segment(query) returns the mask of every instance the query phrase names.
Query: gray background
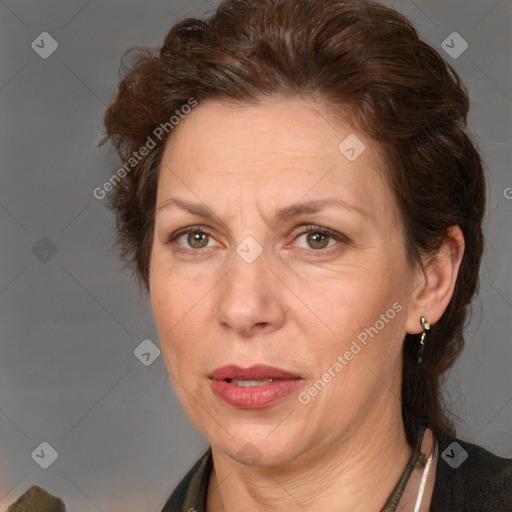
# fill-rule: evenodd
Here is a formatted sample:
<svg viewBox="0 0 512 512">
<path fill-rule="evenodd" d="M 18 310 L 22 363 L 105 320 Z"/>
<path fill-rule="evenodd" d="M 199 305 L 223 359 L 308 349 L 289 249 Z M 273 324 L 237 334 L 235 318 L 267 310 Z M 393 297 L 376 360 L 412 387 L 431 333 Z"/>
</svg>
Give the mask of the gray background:
<svg viewBox="0 0 512 512">
<path fill-rule="evenodd" d="M 158 340 L 146 296 L 140 295 L 131 277 L 122 271 L 113 248 L 113 222 L 103 202 L 94 198 L 92 191 L 112 175 L 118 164 L 108 151 L 96 149 L 103 113 L 117 84 L 120 55 L 130 45 L 157 46 L 173 23 L 185 16 L 207 14 L 217 3 L 213 1 L 0 0 L 0 103 L 1 121 L 0 258 L 0 511 L 35 483 L 64 498 L 70 512 L 159 510 L 175 485 L 207 446 L 183 413 L 169 384 L 161 355 L 147 367 L 136 358 L 133 351 L 145 339 Z M 468 333 L 467 348 L 450 375 L 445 388 L 459 417 L 458 436 L 512 458 L 512 238 L 510 229 L 512 208 L 511 139 L 512 116 L 511 37 L 512 6 L 510 0 L 406 1 L 385 2 L 403 12 L 417 25 L 421 35 L 457 68 L 471 93 L 470 128 L 482 150 L 489 172 L 489 204 L 486 219 L 487 247 L 481 271 L 481 292 Z M 468 42 L 469 48 L 456 60 L 445 53 L 440 44 L 455 30 Z M 30 45 L 44 31 L 58 41 L 58 49 L 45 60 Z M 30 454 L 46 441 L 59 453 L 50 468 L 42 469 Z"/>
</svg>

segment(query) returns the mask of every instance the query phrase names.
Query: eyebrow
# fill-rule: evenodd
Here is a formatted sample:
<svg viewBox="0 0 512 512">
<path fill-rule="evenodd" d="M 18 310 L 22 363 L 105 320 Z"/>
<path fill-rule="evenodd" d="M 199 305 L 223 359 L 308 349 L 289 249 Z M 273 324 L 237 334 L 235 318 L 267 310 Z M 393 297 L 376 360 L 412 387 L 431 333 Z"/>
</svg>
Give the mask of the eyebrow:
<svg viewBox="0 0 512 512">
<path fill-rule="evenodd" d="M 326 208 L 331 207 L 336 207 L 346 209 L 360 214 L 368 218 L 368 213 L 359 207 L 348 203 L 338 198 L 327 198 L 323 199 L 301 202 L 292 205 L 281 209 L 276 212 L 275 217 L 275 222 L 283 222 L 303 214 L 312 214 L 317 213 Z M 157 208 L 157 212 L 172 206 L 176 206 L 194 215 L 200 216 L 208 218 L 219 217 L 213 210 L 204 204 L 190 202 L 180 198 L 174 197 L 170 197 L 161 205 Z"/>
</svg>

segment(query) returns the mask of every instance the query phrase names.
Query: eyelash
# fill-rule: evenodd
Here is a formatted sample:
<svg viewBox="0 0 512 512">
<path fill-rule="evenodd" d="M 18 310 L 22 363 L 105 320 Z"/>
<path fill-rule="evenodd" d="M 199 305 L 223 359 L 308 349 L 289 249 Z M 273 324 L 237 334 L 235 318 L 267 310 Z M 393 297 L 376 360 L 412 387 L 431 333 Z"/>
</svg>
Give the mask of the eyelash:
<svg viewBox="0 0 512 512">
<path fill-rule="evenodd" d="M 338 242 L 346 243 L 350 242 L 349 238 L 344 235 L 343 234 L 328 228 L 314 225 L 308 225 L 306 228 L 294 235 L 294 240 L 298 239 L 300 236 L 311 233 L 318 234 L 331 238 Z M 171 234 L 166 241 L 167 245 L 173 243 L 182 236 L 191 233 L 200 233 L 212 238 L 214 237 L 206 229 L 201 226 L 189 226 Z M 331 250 L 336 249 L 335 245 L 320 249 L 306 249 L 302 248 L 302 250 L 314 255 L 324 255 L 331 252 Z M 177 252 L 190 254 L 193 253 L 200 254 L 205 248 L 194 249 L 192 248 L 185 248 L 177 244 L 178 247 L 175 249 Z"/>
</svg>

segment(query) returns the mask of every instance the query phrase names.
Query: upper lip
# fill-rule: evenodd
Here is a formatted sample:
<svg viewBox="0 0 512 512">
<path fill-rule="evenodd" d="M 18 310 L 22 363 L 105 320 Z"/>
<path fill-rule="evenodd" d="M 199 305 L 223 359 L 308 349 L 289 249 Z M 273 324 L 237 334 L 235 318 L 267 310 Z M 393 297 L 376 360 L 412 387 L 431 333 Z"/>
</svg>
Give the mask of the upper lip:
<svg viewBox="0 0 512 512">
<path fill-rule="evenodd" d="M 259 364 L 244 368 L 234 365 L 227 365 L 216 369 L 210 373 L 209 378 L 215 380 L 234 380 L 253 380 L 276 379 L 300 379 L 302 376 L 274 367 L 269 366 L 267 365 Z"/>
</svg>

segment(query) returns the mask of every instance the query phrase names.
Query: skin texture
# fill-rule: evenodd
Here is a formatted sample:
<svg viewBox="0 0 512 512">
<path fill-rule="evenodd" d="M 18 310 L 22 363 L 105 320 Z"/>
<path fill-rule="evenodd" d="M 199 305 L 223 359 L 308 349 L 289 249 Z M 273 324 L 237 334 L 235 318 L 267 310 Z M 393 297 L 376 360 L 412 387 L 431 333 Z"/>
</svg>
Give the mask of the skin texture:
<svg viewBox="0 0 512 512">
<path fill-rule="evenodd" d="M 401 349 L 405 334 L 422 332 L 420 316 L 435 324 L 445 309 L 451 297 L 464 246 L 461 230 L 454 226 L 440 254 L 414 269 L 407 264 L 401 221 L 385 176 L 385 165 L 377 144 L 320 105 L 300 98 L 275 98 L 253 106 L 214 101 L 201 103 L 177 126 L 168 140 L 160 171 L 150 272 L 150 297 L 170 379 L 187 414 L 213 447 L 214 467 L 209 486 L 208 511 L 363 511 L 380 510 L 401 474 L 413 450 L 406 442 L 400 411 Z M 211 391 L 208 374 L 226 363 L 247 367 L 257 363 L 278 367 L 303 377 L 299 389 L 280 402 L 261 410 L 238 410 L 219 400 Z M 307 405 L 298 400 L 299 393 L 308 390 L 348 349 L 359 334 L 380 320 L 395 303 L 401 310 L 388 321 Z M 276 221 L 276 212 L 291 205 L 332 197 L 352 207 L 331 206 Z M 355 134 L 367 147 L 355 161 L 349 161 L 337 147 L 349 134 Z M 248 235 L 255 239 L 264 252 L 249 264 L 235 250 Z M 173 197 L 212 209 L 213 216 L 195 215 L 169 201 Z M 305 226 L 326 227 L 340 233 L 339 239 L 304 233 Z M 170 236 L 181 228 L 199 225 L 199 243 L 186 234 L 169 241 Z M 250 450 L 254 464 L 248 464 L 241 455 Z"/>
</svg>

